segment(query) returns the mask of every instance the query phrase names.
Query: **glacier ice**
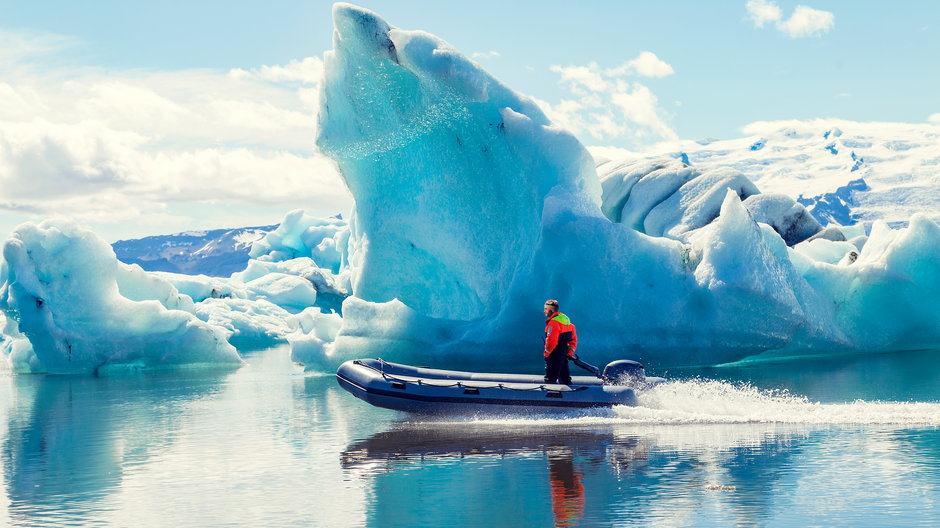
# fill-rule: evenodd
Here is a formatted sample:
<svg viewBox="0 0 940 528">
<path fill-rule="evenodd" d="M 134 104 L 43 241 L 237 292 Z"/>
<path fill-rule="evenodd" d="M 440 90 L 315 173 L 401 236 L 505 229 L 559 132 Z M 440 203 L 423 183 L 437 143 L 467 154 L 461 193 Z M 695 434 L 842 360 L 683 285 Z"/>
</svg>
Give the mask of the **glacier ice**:
<svg viewBox="0 0 940 528">
<path fill-rule="evenodd" d="M 782 194 L 754 194 L 744 201 L 745 206 L 751 214 L 755 221 L 770 225 L 783 239 L 788 245 L 792 246 L 813 236 L 823 229 L 818 220 L 809 213 L 803 206 L 790 197 Z"/>
<path fill-rule="evenodd" d="M 367 10 L 337 3 L 334 9 L 334 50 L 327 53 L 319 125 L 318 147 L 335 158 L 358 204 L 351 226 L 349 253 L 352 288 L 358 298 L 381 303 L 396 298 L 418 311 L 435 317 L 462 320 L 493 318 L 506 303 L 506 285 L 525 269 L 540 233 L 541 201 L 555 186 L 565 186 L 574 194 L 599 203 L 600 187 L 593 173 L 593 158 L 571 134 L 552 126 L 535 102 L 511 91 L 447 44 L 427 33 L 396 30 Z"/>
<path fill-rule="evenodd" d="M 298 257 L 292 259 L 274 262 L 257 260 L 251 260 L 244 271 L 234 274 L 230 282 L 242 281 L 246 284 L 258 284 L 254 282 L 272 273 L 295 276 L 307 281 L 314 291 L 310 296 L 316 299 L 314 303 L 299 305 L 302 307 L 315 305 L 328 309 L 338 309 L 344 298 L 348 296 L 348 288 L 349 275 L 347 270 L 338 275 L 333 273 L 328 269 L 319 267 L 313 259 L 306 257 Z M 290 306 L 285 303 L 277 303 L 283 306 Z"/>
<path fill-rule="evenodd" d="M 342 324 L 342 319 L 337 313 L 324 313 L 318 309 L 310 307 L 286 320 L 292 331 L 287 336 L 291 351 L 291 361 L 305 365 L 306 370 L 331 370 L 336 365 L 331 359 L 331 354 L 333 343 Z"/>
<path fill-rule="evenodd" d="M 745 176 L 731 169 L 718 169 L 701 175 L 686 183 L 651 210 L 644 221 L 644 231 L 653 236 L 666 236 L 679 239 L 692 231 L 705 226 L 717 217 L 728 189 L 733 189 L 743 199 L 759 192 L 757 188 Z"/>
<path fill-rule="evenodd" d="M 6 357 L 11 371 L 15 373 L 40 373 L 44 372 L 41 362 L 37 358 L 30 342 L 27 337 L 20 333 L 15 319 L 6 317 L 0 312 L 0 322 L 2 322 L 2 335 L 0 335 L 0 358 Z M 0 269 L 6 265 L 0 264 Z M 0 367 L 4 366 L 0 362 Z"/>
<path fill-rule="evenodd" d="M 249 252 L 250 258 L 259 261 L 282 261 L 305 257 L 311 258 L 320 267 L 337 274 L 344 260 L 349 230 L 347 223 L 339 217 L 321 218 L 309 214 L 302 210 L 294 210 L 287 214 L 280 224 L 261 239 L 253 243 Z"/>
<path fill-rule="evenodd" d="M 310 257 L 273 260 L 270 239 L 257 259 L 251 259 L 245 269 L 228 278 L 143 271 L 139 265 L 117 262 L 112 249 L 90 232 L 62 220 L 39 224 L 23 224 L 6 243 L 5 258 L 0 264 L 0 302 L 5 313 L 0 355 L 13 371 L 62 373 L 99 372 L 122 368 L 151 368 L 182 364 L 219 363 L 239 364 L 240 360 L 233 347 L 254 348 L 289 342 L 288 335 L 297 332 L 290 322 L 293 315 L 315 305 L 314 311 L 339 311 L 348 290 L 348 273 L 338 275 L 319 265 Z M 318 219 L 302 212 L 287 215 L 304 221 L 289 223 L 277 233 L 284 239 L 303 234 L 311 248 L 324 248 L 347 235 L 345 223 L 337 219 Z M 333 251 L 318 256 L 339 267 Z M 324 343 L 332 341 L 333 333 L 313 334 Z M 336 252 L 345 255 L 345 241 Z M 340 320 L 330 313 L 324 321 Z M 329 228 L 310 231 L 310 225 Z"/>
<path fill-rule="evenodd" d="M 334 6 L 334 51 L 327 53 L 317 145 L 335 159 L 357 203 L 350 225 L 347 268 L 352 296 L 344 300 L 342 325 L 329 352 L 330 362 L 366 355 L 520 367 L 538 361 L 542 300 L 557 297 L 579 328 L 582 350 L 598 362 L 629 355 L 656 365 L 729 362 L 766 350 L 892 350 L 938 342 L 936 313 L 914 303 L 907 285 L 932 293 L 940 276 L 926 271 L 937 254 L 936 224 L 923 217 L 899 232 L 877 228 L 865 243 L 836 246 L 855 253 L 854 261 L 824 248 L 825 242 L 805 241 L 821 229 L 794 200 L 776 194 L 764 196 L 745 175 L 732 169 L 692 167 L 680 160 L 607 161 L 598 174 L 582 146 L 568 133 L 553 126 L 530 99 L 515 93 L 438 38 L 423 32 L 395 29 L 370 11 L 345 4 Z M 780 133 L 794 140 L 806 140 L 808 134 L 795 128 Z M 892 317 L 883 312 L 898 303 L 909 317 Z"/>
<path fill-rule="evenodd" d="M 120 368 L 146 368 L 205 364 L 238 365 L 241 360 L 220 329 L 205 323 L 186 311 L 175 308 L 192 306 L 183 299 L 175 299 L 168 284 L 158 284 L 156 279 L 118 262 L 110 246 L 89 231 L 80 228 L 68 221 L 48 220 L 38 224 L 27 223 L 17 227 L 2 248 L 5 265 L 4 280 L 0 289 L 0 303 L 7 317 L 15 320 L 21 333 L 26 336 L 45 372 L 59 374 L 100 372 Z M 159 299 L 135 300 L 122 294 L 120 282 L 132 298 L 143 296 L 145 291 L 157 295 Z M 130 285 L 135 275 L 146 280 Z"/>
<path fill-rule="evenodd" d="M 228 333 L 228 342 L 240 348 L 254 348 L 268 346 L 285 341 L 292 330 L 287 322 L 292 314 L 278 305 L 262 299 L 255 300 L 236 298 L 209 298 L 195 305 L 194 311 L 196 316 L 210 325 L 222 328 Z"/>
<path fill-rule="evenodd" d="M 334 158 L 357 203 L 349 222 L 293 211 L 251 249 L 247 267 L 228 278 L 145 272 L 137 266 L 120 264 L 100 239 L 64 221 L 22 225 L 5 245 L 0 303 L 7 316 L 0 352 L 17 372 L 90 372 L 124 365 L 145 366 L 207 362 L 238 363 L 232 343 L 248 348 L 288 341 L 294 361 L 328 371 L 345 359 L 368 356 L 446 366 L 539 369 L 543 300 L 556 297 L 578 327 L 582 354 L 597 364 L 628 356 L 655 366 L 728 363 L 756 354 L 900 350 L 940 346 L 940 318 L 930 301 L 940 295 L 940 227 L 927 216 L 914 216 L 906 228 L 823 225 L 766 173 L 755 184 L 751 178 L 755 163 L 699 164 L 708 155 L 720 158 L 716 140 L 685 150 L 683 158 L 612 158 L 598 165 L 573 135 L 551 124 L 534 101 L 509 89 L 443 41 L 424 32 L 397 30 L 366 9 L 336 4 L 334 50 L 327 54 L 319 117 L 318 147 Z M 799 126 L 764 135 L 759 152 L 740 147 L 754 156 L 772 156 L 780 141 L 818 141 Z M 838 154 L 824 155 L 853 163 L 849 137 L 831 132 Z"/>
</svg>

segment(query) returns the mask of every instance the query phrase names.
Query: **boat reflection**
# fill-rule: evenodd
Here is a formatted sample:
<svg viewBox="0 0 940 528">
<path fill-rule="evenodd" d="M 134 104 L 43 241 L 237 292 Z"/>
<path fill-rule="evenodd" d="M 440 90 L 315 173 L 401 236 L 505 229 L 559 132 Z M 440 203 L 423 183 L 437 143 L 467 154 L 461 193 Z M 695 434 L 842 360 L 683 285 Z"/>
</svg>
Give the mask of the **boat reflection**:
<svg viewBox="0 0 940 528">
<path fill-rule="evenodd" d="M 412 461 L 421 461 L 491 457 L 500 458 L 537 455 L 549 458 L 549 453 L 563 449 L 572 455 L 576 453 L 587 456 L 593 460 L 604 459 L 617 464 L 645 458 L 645 451 L 640 444 L 642 438 L 630 436 L 618 437 L 611 431 L 579 430 L 558 432 L 545 429 L 537 429 L 464 425 L 437 425 L 433 424 L 400 424 L 391 430 L 375 434 L 366 439 L 353 442 L 341 453 L 341 465 L 346 469 L 373 471 L 390 470 Z M 603 453 L 597 452 L 601 445 Z"/>
<path fill-rule="evenodd" d="M 339 459 L 347 474 L 371 482 L 373 502 L 368 508 L 372 522 L 392 525 L 432 511 L 451 511 L 461 524 L 511 525 L 516 524 L 561 526 L 639 524 L 688 524 L 689 519 L 676 519 L 676 514 L 711 505 L 731 524 L 760 524 L 772 509 L 774 492 L 794 456 L 823 436 L 825 432 L 765 425 L 705 426 L 639 426 L 609 425 L 588 427 L 476 425 L 472 423 L 398 424 L 389 430 L 350 443 Z M 485 505 L 473 504 L 471 497 L 485 497 Z"/>
</svg>

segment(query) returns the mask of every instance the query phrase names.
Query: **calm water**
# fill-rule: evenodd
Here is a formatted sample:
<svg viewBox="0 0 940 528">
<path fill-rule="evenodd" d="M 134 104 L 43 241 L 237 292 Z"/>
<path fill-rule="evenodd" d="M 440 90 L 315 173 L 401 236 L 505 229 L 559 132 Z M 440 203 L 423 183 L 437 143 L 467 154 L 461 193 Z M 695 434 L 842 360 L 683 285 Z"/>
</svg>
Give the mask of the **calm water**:
<svg viewBox="0 0 940 528">
<path fill-rule="evenodd" d="M 332 376 L 306 376 L 289 362 L 285 347 L 249 353 L 246 366 L 234 372 L 173 373 L 123 378 L 0 376 L 0 526 L 648 526 L 938 526 L 940 518 L 940 351 L 654 373 L 680 379 L 644 396 L 644 407 L 553 419 L 485 416 L 427 422 L 368 406 L 337 387 Z"/>
</svg>

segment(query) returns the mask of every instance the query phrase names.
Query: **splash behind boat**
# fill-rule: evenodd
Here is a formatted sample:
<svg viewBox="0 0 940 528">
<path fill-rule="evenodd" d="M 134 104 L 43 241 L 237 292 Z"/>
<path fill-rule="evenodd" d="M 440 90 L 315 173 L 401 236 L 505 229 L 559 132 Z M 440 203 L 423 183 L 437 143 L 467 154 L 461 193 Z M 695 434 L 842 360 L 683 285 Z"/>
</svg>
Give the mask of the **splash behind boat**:
<svg viewBox="0 0 940 528">
<path fill-rule="evenodd" d="M 579 361 L 578 365 L 593 371 L 596 376 L 572 376 L 572 385 L 546 384 L 541 376 L 499 373 L 481 373 L 435 369 L 387 362 L 380 359 L 360 359 L 344 362 L 336 372 L 338 384 L 355 396 L 375 406 L 416 413 L 437 414 L 484 411 L 492 412 L 553 411 L 577 408 L 600 408 L 618 405 L 637 406 L 637 392 L 663 381 L 662 378 L 646 377 L 643 366 L 633 361 L 621 360 L 610 363 L 603 371 Z"/>
</svg>

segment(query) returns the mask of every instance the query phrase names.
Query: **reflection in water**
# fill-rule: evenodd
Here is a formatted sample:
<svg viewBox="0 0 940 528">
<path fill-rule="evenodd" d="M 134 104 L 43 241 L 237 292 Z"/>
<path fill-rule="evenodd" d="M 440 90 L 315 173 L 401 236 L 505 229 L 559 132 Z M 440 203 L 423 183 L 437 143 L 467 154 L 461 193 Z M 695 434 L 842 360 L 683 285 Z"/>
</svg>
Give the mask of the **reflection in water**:
<svg viewBox="0 0 940 528">
<path fill-rule="evenodd" d="M 171 443 L 178 418 L 186 403 L 211 393 L 218 388 L 222 374 L 194 379 L 173 375 L 105 379 L 88 376 L 15 376 L 11 381 L 15 388 L 16 398 L 8 412 L 8 427 L 3 444 L 3 468 L 11 517 L 28 525 L 43 521 L 42 516 L 55 511 L 57 523 L 76 522 L 105 506 L 105 500 L 121 483 L 127 468 L 145 461 Z"/>
<path fill-rule="evenodd" d="M 584 508 L 584 488 L 582 482 L 582 475 L 575 467 L 573 454 L 567 446 L 559 446 L 548 451 L 548 458 L 553 515 L 555 527 L 565 527 L 574 526 L 577 520 L 582 517 Z"/>
<path fill-rule="evenodd" d="M 468 524 L 508 525 L 522 521 L 543 525 L 568 526 L 602 524 L 685 522 L 675 517 L 713 504 L 720 518 L 730 523 L 760 524 L 772 507 L 771 496 L 793 457 L 820 435 L 808 429 L 782 429 L 773 425 L 659 426 L 603 426 L 568 428 L 561 426 L 541 427 L 536 423 L 519 424 L 509 419 L 503 424 L 446 423 L 430 424 L 399 423 L 392 429 L 350 444 L 341 455 L 342 466 L 353 475 L 373 482 L 374 494 L 370 520 L 377 525 L 407 525 L 409 515 L 422 519 L 442 510 Z M 492 482 L 484 508 L 469 506 L 459 491 L 469 487 L 480 491 Z"/>
</svg>

